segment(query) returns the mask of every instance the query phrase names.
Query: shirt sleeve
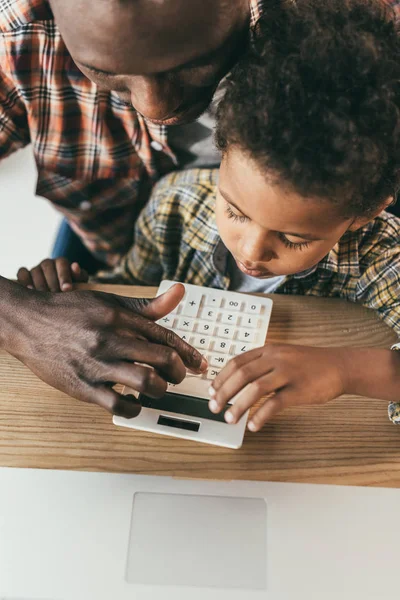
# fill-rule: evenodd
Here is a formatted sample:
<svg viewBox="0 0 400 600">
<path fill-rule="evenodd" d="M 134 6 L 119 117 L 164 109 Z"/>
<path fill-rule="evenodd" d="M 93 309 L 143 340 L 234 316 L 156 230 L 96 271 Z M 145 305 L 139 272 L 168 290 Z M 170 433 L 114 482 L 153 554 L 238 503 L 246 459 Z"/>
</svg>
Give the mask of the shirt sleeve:
<svg viewBox="0 0 400 600">
<path fill-rule="evenodd" d="M 373 309 L 382 320 L 400 337 L 400 248 L 394 246 L 391 248 L 386 248 L 364 272 L 360 278 L 357 287 L 357 301 L 361 303 L 368 308 Z"/>
<path fill-rule="evenodd" d="M 0 159 L 5 158 L 17 150 L 29 144 L 30 140 L 26 111 L 24 103 L 19 93 L 9 78 L 0 67 Z"/>
</svg>

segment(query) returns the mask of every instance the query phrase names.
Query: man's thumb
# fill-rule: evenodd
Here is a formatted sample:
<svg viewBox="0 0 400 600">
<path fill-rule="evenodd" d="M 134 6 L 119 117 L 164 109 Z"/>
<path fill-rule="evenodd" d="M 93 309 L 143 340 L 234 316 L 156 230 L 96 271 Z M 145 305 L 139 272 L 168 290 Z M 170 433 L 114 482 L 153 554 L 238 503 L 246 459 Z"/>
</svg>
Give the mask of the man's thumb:
<svg viewBox="0 0 400 600">
<path fill-rule="evenodd" d="M 155 321 L 160 319 L 172 311 L 177 306 L 184 296 L 185 292 L 183 284 L 177 283 L 164 293 L 154 299 L 142 298 L 130 298 L 124 297 L 123 302 L 126 307 L 131 309 L 145 317 Z"/>
</svg>

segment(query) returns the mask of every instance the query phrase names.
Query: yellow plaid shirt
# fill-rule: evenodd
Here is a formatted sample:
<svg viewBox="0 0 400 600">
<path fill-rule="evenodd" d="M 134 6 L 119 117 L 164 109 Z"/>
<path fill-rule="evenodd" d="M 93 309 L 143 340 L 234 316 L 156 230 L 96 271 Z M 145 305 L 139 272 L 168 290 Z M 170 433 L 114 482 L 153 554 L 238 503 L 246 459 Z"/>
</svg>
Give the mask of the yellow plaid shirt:
<svg viewBox="0 0 400 600">
<path fill-rule="evenodd" d="M 134 245 L 110 275 L 100 274 L 99 279 L 116 282 L 156 285 L 163 279 L 168 279 L 221 289 L 229 289 L 228 253 L 219 236 L 214 217 L 215 197 L 219 170 L 194 169 L 168 175 L 155 186 L 151 200 L 140 215 L 134 230 Z M 298 274 L 287 276 L 274 293 L 335 297 L 358 303 L 375 311 L 380 318 L 400 335 L 400 219 L 384 212 L 357 232 L 347 232 L 325 258 L 314 267 Z"/>
</svg>

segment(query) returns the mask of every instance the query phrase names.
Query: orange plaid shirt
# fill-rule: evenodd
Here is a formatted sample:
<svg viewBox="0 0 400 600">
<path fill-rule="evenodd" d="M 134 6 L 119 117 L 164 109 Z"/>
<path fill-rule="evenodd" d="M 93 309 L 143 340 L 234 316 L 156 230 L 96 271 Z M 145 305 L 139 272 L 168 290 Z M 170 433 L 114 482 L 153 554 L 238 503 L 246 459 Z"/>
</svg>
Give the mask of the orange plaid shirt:
<svg viewBox="0 0 400 600">
<path fill-rule="evenodd" d="M 46 198 L 64 215 L 88 248 L 110 264 L 115 264 L 131 245 L 134 222 L 147 199 L 150 186 L 163 175 L 179 166 L 168 142 L 168 129 L 150 124 L 131 107 L 124 105 L 115 93 L 102 91 L 79 71 L 68 52 L 55 23 L 48 3 L 44 0 L 0 0 L 0 159 L 31 142 L 38 171 L 37 194 Z M 259 17 L 262 9 L 262 1 L 250 0 L 252 26 Z"/>
</svg>

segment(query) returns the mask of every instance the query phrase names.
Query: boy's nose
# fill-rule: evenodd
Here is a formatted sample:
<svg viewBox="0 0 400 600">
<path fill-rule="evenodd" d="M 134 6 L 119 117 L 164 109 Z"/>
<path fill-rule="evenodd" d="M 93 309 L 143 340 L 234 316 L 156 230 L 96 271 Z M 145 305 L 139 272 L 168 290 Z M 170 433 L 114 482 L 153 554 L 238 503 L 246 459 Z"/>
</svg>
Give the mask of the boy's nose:
<svg viewBox="0 0 400 600">
<path fill-rule="evenodd" d="M 174 84 L 164 76 L 137 76 L 131 79 L 130 87 L 132 104 L 137 111 L 145 117 L 151 120 L 164 120 L 172 116 L 179 108 L 183 101 L 183 91 L 181 86 Z"/>
<path fill-rule="evenodd" d="M 274 252 L 272 248 L 265 242 L 265 236 L 262 240 L 255 237 L 244 240 L 240 249 L 242 259 L 250 264 L 259 263 L 267 263 L 274 258 Z"/>
</svg>

